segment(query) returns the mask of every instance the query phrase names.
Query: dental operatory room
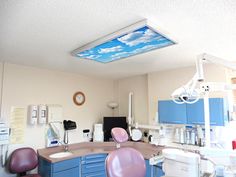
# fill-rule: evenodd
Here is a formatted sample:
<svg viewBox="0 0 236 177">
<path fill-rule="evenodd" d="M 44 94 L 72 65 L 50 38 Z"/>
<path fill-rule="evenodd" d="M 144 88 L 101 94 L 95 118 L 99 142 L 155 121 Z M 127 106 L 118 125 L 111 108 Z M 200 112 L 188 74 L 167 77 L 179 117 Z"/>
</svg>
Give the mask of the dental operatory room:
<svg viewBox="0 0 236 177">
<path fill-rule="evenodd" d="M 236 177 L 236 33 L 236 0 L 230 0 L 81 0 L 0 0 L 0 177 Z"/>
</svg>

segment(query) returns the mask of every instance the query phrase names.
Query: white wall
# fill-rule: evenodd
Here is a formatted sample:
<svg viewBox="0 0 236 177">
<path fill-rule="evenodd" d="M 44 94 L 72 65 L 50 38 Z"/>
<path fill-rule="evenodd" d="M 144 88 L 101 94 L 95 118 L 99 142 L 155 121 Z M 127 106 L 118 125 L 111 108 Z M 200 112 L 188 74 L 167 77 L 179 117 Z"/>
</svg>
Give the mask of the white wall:
<svg viewBox="0 0 236 177">
<path fill-rule="evenodd" d="M 69 133 L 69 142 L 73 143 L 82 141 L 82 130 L 86 128 L 91 128 L 94 123 L 101 121 L 103 116 L 111 116 L 111 109 L 107 107 L 107 103 L 113 99 L 114 84 L 112 80 L 93 78 L 86 77 L 74 74 L 49 70 L 10 64 L 5 64 L 4 80 L 2 113 L 3 112 L 2 120 L 9 122 L 10 110 L 12 106 L 26 107 L 30 104 L 59 104 L 63 106 L 64 118 L 76 121 L 78 127 L 76 130 Z M 22 145 L 15 145 L 18 146 L 30 146 L 36 148 L 43 148 L 45 145 L 44 133 L 45 135 L 45 127 L 37 125 L 32 127 L 28 125 L 25 131 L 25 143 Z M 73 102 L 73 94 L 78 91 L 83 91 L 86 97 L 86 102 L 81 106 L 76 106 Z M 2 168 L 0 166 L 0 176 L 8 177 L 8 174 L 4 173 Z M 16 147 L 10 144 L 10 150 Z"/>
</svg>

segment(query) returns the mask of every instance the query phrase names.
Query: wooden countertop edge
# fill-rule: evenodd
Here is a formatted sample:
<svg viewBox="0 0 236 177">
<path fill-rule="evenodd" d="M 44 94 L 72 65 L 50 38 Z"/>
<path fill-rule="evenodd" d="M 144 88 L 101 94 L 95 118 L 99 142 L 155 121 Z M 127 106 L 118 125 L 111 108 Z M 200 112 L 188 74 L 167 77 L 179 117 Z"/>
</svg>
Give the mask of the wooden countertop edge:
<svg viewBox="0 0 236 177">
<path fill-rule="evenodd" d="M 97 153 L 103 154 L 101 153 L 107 154 L 112 151 L 116 149 L 116 146 L 114 142 L 81 142 L 83 143 L 79 143 L 68 145 L 68 150 L 73 153 L 72 155 L 62 158 L 50 158 L 49 155 L 59 152 L 63 152 L 64 150 L 63 146 L 54 147 L 50 148 L 38 149 L 38 156 L 42 158 L 51 163 L 54 163 L 79 157 L 81 157 L 86 155 L 99 154 Z M 131 147 L 137 150 L 142 153 L 145 159 L 150 159 L 154 153 L 155 154 L 156 154 L 160 152 L 164 147 L 165 146 L 157 146 L 146 143 L 140 142 L 134 142 L 128 141 L 130 142 L 123 143 L 122 142 L 121 147 Z"/>
</svg>

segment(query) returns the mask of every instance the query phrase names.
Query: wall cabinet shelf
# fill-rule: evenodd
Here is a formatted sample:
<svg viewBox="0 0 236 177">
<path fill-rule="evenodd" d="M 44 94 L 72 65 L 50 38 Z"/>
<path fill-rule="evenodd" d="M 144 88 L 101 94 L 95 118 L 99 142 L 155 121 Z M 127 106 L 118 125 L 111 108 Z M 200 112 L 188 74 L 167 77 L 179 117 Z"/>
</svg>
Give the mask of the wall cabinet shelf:
<svg viewBox="0 0 236 177">
<path fill-rule="evenodd" d="M 158 105 L 159 123 L 172 124 L 194 124 L 203 125 L 204 123 L 204 103 L 203 99 L 200 99 L 199 101 L 193 104 L 177 104 L 175 103 L 171 100 L 164 100 L 158 101 Z M 227 102 L 225 99 L 221 98 L 209 98 L 210 124 L 213 126 L 224 126 L 225 124 L 228 120 L 228 111 Z"/>
</svg>

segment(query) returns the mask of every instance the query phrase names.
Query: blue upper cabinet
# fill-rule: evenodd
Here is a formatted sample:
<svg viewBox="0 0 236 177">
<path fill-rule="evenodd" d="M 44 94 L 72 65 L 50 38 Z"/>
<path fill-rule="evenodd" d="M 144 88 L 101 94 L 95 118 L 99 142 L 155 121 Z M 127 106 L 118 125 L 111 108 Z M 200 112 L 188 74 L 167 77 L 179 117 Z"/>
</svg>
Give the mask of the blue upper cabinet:
<svg viewBox="0 0 236 177">
<path fill-rule="evenodd" d="M 203 99 L 200 99 L 199 101 L 193 104 L 182 104 L 180 105 L 175 103 L 171 100 L 159 101 L 158 104 L 159 121 L 160 123 L 181 124 L 194 124 L 203 125 L 204 123 L 204 103 Z M 227 102 L 222 98 L 209 98 L 210 124 L 213 126 L 223 126 L 226 124 L 224 123 L 228 121 L 228 109 Z"/>
<path fill-rule="evenodd" d="M 209 98 L 209 102 L 210 120 L 210 124 L 213 126 L 223 126 L 226 124 L 224 123 L 228 121 L 228 111 L 227 107 L 226 102 L 223 98 Z M 188 123 L 191 124 L 204 124 L 204 103 L 203 99 L 200 99 L 199 101 L 193 104 L 187 104 L 187 115 Z"/>
<path fill-rule="evenodd" d="M 186 105 L 184 104 L 177 104 L 175 103 L 171 100 L 161 100 L 163 101 L 158 101 L 158 106 L 159 122 L 162 123 L 179 124 L 186 124 L 187 122 Z"/>
<path fill-rule="evenodd" d="M 204 124 L 204 103 L 202 99 L 200 99 L 200 100 L 193 104 L 186 104 L 187 108 L 187 113 L 188 123 L 191 124 L 200 124 L 198 125 Z"/>
</svg>

